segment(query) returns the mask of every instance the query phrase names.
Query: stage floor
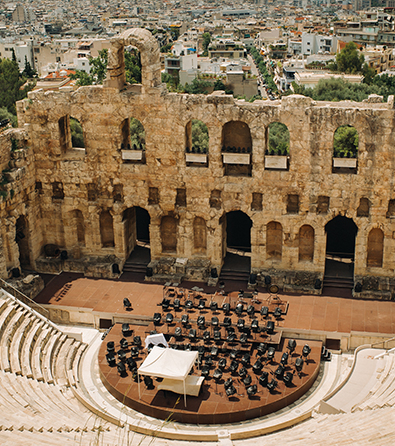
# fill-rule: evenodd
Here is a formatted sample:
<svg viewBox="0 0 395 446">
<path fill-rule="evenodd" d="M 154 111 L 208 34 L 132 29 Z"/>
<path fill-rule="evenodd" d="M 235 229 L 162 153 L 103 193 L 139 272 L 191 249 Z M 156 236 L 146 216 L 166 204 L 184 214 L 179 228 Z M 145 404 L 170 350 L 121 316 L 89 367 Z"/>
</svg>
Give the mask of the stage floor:
<svg viewBox="0 0 395 446">
<path fill-rule="evenodd" d="M 122 337 L 122 324 L 115 324 L 108 334 L 100 348 L 98 356 L 100 375 L 103 383 L 111 394 L 124 404 L 136 410 L 152 417 L 188 423 L 201 424 L 216 424 L 238 422 L 262 416 L 287 406 L 302 396 L 313 384 L 319 372 L 322 342 L 297 340 L 297 346 L 285 371 L 294 371 L 294 362 L 301 353 L 304 344 L 308 343 L 311 348 L 311 352 L 300 376 L 295 373 L 291 387 L 286 387 L 283 381 L 278 380 L 278 386 L 272 394 L 268 389 L 258 383 L 259 374 L 255 374 L 252 369 L 257 357 L 255 347 L 251 352 L 251 364 L 247 369 L 252 378 L 252 384 L 258 384 L 258 393 L 252 397 L 247 396 L 246 387 L 237 375 L 231 375 L 227 367 L 217 385 L 212 377 L 217 361 L 211 368 L 209 377 L 203 383 L 198 397 L 187 396 L 187 407 L 184 406 L 183 396 L 157 389 L 159 382 L 154 378 L 154 388 L 148 389 L 143 382 L 140 383 L 141 399 L 139 399 L 139 388 L 137 380 L 128 369 L 126 376 L 122 377 L 118 374 L 117 367 L 109 367 L 106 358 L 106 351 L 107 342 L 114 341 L 116 351 L 120 349 L 119 341 Z M 284 338 L 279 345 L 273 361 L 265 365 L 263 371 L 269 372 L 269 380 L 273 377 L 272 374 L 278 366 L 283 352 L 286 348 L 288 340 Z M 237 393 L 229 398 L 225 395 L 224 382 L 231 376 Z M 134 335 L 139 335 L 143 342 L 147 334 L 147 327 L 137 326 L 130 326 L 134 331 L 132 336 L 127 338 L 130 343 Z M 146 356 L 146 349 L 141 348 L 139 357 L 136 361 L 138 368 Z M 229 350 L 218 357 L 224 357 L 230 365 Z M 200 370 L 195 365 L 193 375 L 200 375 Z M 208 343 L 208 348 L 213 344 Z"/>
</svg>

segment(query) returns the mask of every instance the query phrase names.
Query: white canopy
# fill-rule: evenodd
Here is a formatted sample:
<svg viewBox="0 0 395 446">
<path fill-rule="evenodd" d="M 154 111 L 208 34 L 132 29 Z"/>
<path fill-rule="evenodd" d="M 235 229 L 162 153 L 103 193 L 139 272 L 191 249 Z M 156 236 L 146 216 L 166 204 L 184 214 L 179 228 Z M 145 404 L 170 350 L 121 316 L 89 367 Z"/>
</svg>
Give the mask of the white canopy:
<svg viewBox="0 0 395 446">
<path fill-rule="evenodd" d="M 182 351 L 166 348 L 162 348 L 155 345 L 149 354 L 138 369 L 138 378 L 140 374 L 175 380 L 181 380 L 183 383 L 184 401 L 186 407 L 186 379 L 198 356 L 198 351 Z M 140 395 L 140 379 L 139 381 L 139 397 Z"/>
<path fill-rule="evenodd" d="M 189 373 L 198 356 L 198 351 L 183 351 L 172 349 L 159 347 L 155 345 L 149 354 L 138 369 L 138 373 L 144 375 L 181 380 L 185 380 Z"/>
<path fill-rule="evenodd" d="M 168 347 L 168 344 L 163 333 L 157 333 L 159 334 L 155 334 L 147 336 L 145 340 L 145 347 L 148 348 L 149 344 L 158 345 L 158 344 L 162 344 L 166 347 Z"/>
</svg>

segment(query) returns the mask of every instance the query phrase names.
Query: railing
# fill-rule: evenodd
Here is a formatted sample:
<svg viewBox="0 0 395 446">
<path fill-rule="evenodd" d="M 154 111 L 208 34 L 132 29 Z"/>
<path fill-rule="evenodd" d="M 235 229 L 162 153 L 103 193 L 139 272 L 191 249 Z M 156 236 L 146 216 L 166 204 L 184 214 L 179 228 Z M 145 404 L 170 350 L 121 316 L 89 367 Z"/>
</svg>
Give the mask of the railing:
<svg viewBox="0 0 395 446">
<path fill-rule="evenodd" d="M 49 310 L 48 310 L 24 294 L 7 282 L 0 278 L 0 286 L 15 298 L 22 302 L 43 316 L 49 320 Z"/>
<path fill-rule="evenodd" d="M 385 346 L 388 342 L 395 341 L 395 337 L 392 337 L 392 338 L 381 341 L 371 344 L 371 348 L 381 348 L 379 347 L 386 349 L 384 348 L 389 348 Z"/>
</svg>

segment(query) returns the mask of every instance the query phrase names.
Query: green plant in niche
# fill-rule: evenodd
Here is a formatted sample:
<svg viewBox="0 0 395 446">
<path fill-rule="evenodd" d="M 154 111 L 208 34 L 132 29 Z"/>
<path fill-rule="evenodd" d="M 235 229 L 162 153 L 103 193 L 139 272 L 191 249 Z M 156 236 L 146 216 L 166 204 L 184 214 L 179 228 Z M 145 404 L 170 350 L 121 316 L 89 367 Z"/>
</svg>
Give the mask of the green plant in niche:
<svg viewBox="0 0 395 446">
<path fill-rule="evenodd" d="M 13 152 L 17 150 L 18 150 L 18 141 L 16 139 L 12 138 L 11 139 L 11 151 Z"/>
</svg>

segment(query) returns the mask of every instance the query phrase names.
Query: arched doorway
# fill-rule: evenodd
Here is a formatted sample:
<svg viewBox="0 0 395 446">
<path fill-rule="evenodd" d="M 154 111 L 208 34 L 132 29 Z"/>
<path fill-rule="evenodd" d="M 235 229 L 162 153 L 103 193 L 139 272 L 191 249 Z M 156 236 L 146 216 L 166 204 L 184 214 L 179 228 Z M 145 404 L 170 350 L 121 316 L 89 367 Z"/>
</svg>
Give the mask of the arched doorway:
<svg viewBox="0 0 395 446">
<path fill-rule="evenodd" d="M 124 266 L 123 271 L 136 272 L 143 272 L 150 261 L 150 235 L 149 231 L 150 223 L 150 216 L 147 210 L 140 207 L 127 208 L 123 213 L 122 220 L 124 231 L 125 255 L 127 259 Z"/>
<path fill-rule="evenodd" d="M 248 215 L 239 210 L 226 213 L 225 219 L 221 219 L 223 223 L 223 230 L 226 235 L 223 239 L 223 243 L 226 243 L 226 250 L 224 249 L 225 254 L 224 263 L 221 272 L 221 278 L 232 274 L 235 279 L 247 279 L 250 271 L 251 257 L 251 235 L 252 221 Z M 229 279 L 231 277 L 225 277 Z"/>
<path fill-rule="evenodd" d="M 29 268 L 30 266 L 29 240 L 28 226 L 25 216 L 20 216 L 16 222 L 16 229 L 15 240 L 18 246 L 19 252 L 19 260 L 21 268 Z"/>
<path fill-rule="evenodd" d="M 338 278 L 352 280 L 353 282 L 354 265 L 355 251 L 355 241 L 358 228 L 352 219 L 338 215 L 326 224 L 325 229 L 327 236 L 325 274 L 325 279 L 332 278 Z M 352 286 L 351 281 L 348 285 Z"/>
</svg>

